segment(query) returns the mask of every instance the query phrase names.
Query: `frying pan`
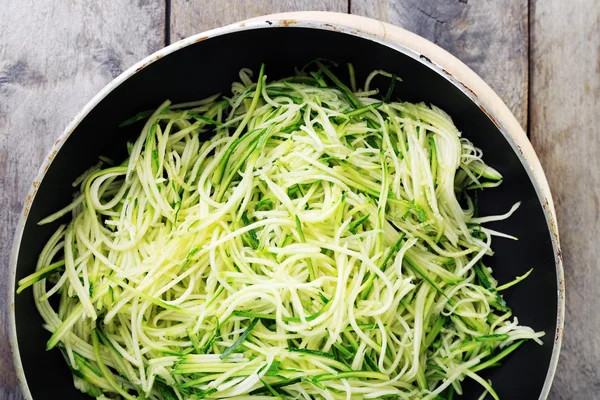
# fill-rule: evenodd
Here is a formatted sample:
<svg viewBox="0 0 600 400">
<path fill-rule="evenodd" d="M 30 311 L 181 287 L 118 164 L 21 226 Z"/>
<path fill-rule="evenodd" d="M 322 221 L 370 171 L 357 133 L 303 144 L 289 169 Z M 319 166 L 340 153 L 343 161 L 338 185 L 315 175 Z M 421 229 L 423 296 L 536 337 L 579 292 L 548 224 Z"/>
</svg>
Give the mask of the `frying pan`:
<svg viewBox="0 0 600 400">
<path fill-rule="evenodd" d="M 99 154 L 124 159 L 124 143 L 139 134 L 135 129 L 115 129 L 120 122 L 142 110 L 154 108 L 167 98 L 175 102 L 195 100 L 219 92 L 227 93 L 239 70 L 245 66 L 256 70 L 263 61 L 270 79 L 291 75 L 295 69 L 319 57 L 340 63 L 353 62 L 359 80 L 376 68 L 396 73 L 404 82 L 396 86 L 394 96 L 407 101 L 432 103 L 447 111 L 463 134 L 483 150 L 486 162 L 504 175 L 504 185 L 484 191 L 480 196 L 481 215 L 503 213 L 519 200 L 523 204 L 510 219 L 490 224 L 491 228 L 517 236 L 519 241 L 497 239 L 494 243 L 495 256 L 487 260 L 499 282 L 506 282 L 534 267 L 530 278 L 505 292 L 505 299 L 521 323 L 546 332 L 541 346 L 529 341 L 507 358 L 500 367 L 490 369 L 482 376 L 492 380 L 495 389 L 502 399 L 543 399 L 547 397 L 556 368 L 562 336 L 564 312 L 564 280 L 554 208 L 547 182 L 537 157 L 519 124 L 499 98 L 477 75 L 450 54 L 424 39 L 394 26 L 366 18 L 342 14 L 309 12 L 266 16 L 199 34 L 176 43 L 146 58 L 119 76 L 92 99 L 68 126 L 44 162 L 27 198 L 15 238 L 9 287 L 16 289 L 15 282 L 34 271 L 38 254 L 58 223 L 38 227 L 37 221 L 71 202 L 74 178 L 96 163 Z M 88 398 L 73 387 L 71 375 L 59 351 L 44 351 L 50 335 L 43 327 L 30 291 L 15 297 L 13 289 L 9 294 L 12 309 L 10 338 L 16 369 L 25 397 L 37 400 L 58 398 L 79 399 Z M 466 379 L 464 400 L 478 398 L 482 389 Z"/>
</svg>

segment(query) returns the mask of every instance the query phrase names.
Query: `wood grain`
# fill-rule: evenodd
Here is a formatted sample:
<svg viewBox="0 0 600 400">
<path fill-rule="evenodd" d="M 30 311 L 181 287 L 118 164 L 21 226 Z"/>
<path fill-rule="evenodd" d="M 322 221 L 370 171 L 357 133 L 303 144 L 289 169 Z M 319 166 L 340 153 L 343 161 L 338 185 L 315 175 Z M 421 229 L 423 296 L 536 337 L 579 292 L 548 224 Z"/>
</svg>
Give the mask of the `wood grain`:
<svg viewBox="0 0 600 400">
<path fill-rule="evenodd" d="M 559 0 L 537 0 L 532 2 L 531 21 L 531 139 L 543 165 L 550 184 L 557 209 L 565 269 L 567 300 L 566 330 L 558 370 L 550 399 L 598 399 L 600 395 L 600 374 L 598 368 L 600 364 L 600 299 L 598 295 L 600 284 L 600 249 L 597 242 L 600 232 L 600 115 L 600 2 L 582 0 L 567 2 Z"/>
<path fill-rule="evenodd" d="M 86 102 L 107 83 L 135 62 L 164 46 L 164 0 L 131 1 L 127 0 L 114 0 L 110 2 L 50 0 L 40 2 L 33 0 L 11 0 L 3 2 L 0 17 L 0 132 L 0 247 L 0 291 L 2 295 L 0 313 L 0 399 L 22 399 L 14 372 L 7 334 L 8 305 L 3 301 L 9 289 L 6 284 L 13 233 L 22 208 L 22 203 L 44 157 L 66 125 Z"/>
<path fill-rule="evenodd" d="M 527 130 L 528 48 L 528 9 L 526 0 L 504 0 L 500 1 L 478 0 L 351 0 L 351 13 L 379 19 L 397 25 L 431 40 L 463 61 L 484 79 L 500 96 L 515 115 L 522 126 Z"/>
<path fill-rule="evenodd" d="M 296 11 L 333 11 L 346 13 L 348 9 L 348 4 L 346 0 L 261 0 L 249 1 L 227 0 L 205 0 L 201 1 L 181 0 L 172 0 L 170 13 L 171 17 L 170 31 L 171 42 L 177 41 L 194 34 L 249 18 L 272 13 Z"/>
</svg>

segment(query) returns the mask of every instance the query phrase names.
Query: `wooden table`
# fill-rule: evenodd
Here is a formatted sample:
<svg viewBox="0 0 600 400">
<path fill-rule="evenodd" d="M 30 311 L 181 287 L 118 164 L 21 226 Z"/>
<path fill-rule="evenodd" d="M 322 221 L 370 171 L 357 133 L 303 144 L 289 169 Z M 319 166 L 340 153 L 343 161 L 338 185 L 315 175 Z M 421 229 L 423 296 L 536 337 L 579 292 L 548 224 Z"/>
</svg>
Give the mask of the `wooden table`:
<svg viewBox="0 0 600 400">
<path fill-rule="evenodd" d="M 0 263 L 0 399 L 22 399 L 14 371 L 8 341 L 8 307 L 5 303 L 6 281 L 12 237 L 26 194 L 42 160 L 67 123 L 98 90 L 132 64 L 167 44 L 198 32 L 250 17 L 282 11 L 323 10 L 355 13 L 394 23 L 429 39 L 450 51 L 482 76 L 506 102 L 529 135 L 546 171 L 556 204 L 562 241 L 568 297 L 566 327 L 560 363 L 550 399 L 600 399 L 600 252 L 598 248 L 600 200 L 600 3 L 596 0 L 450 0 L 261 0 L 245 1 L 223 0 L 114 0 L 109 2 L 61 0 L 4 0 L 0 17 Z"/>
</svg>

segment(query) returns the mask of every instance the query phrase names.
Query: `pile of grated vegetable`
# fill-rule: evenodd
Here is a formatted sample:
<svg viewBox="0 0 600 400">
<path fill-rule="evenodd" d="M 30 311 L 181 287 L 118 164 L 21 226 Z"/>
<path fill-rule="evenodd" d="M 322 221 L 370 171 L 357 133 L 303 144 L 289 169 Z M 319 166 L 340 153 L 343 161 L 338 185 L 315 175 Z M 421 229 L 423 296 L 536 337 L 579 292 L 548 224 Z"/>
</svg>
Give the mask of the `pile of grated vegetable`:
<svg viewBox="0 0 600 400">
<path fill-rule="evenodd" d="M 59 348 L 72 371 L 75 387 L 97 398 L 154 399 L 250 398 L 337 399 L 397 398 L 402 399 L 450 399 L 462 393 L 461 382 L 467 377 L 481 383 L 484 395 L 498 396 L 479 372 L 494 365 L 528 339 L 538 340 L 543 334 L 519 324 L 499 293 L 527 276 L 500 286 L 483 262 L 483 255 L 492 255 L 492 236 L 511 237 L 484 227 L 485 222 L 508 218 L 518 207 L 518 203 L 503 216 L 477 217 L 476 191 L 501 184 L 502 176 L 482 161 L 482 152 L 463 137 L 445 112 L 434 106 L 388 101 L 398 77 L 375 70 L 359 89 L 350 64 L 348 87 L 321 61 L 314 62 L 312 71 L 269 83 L 262 67 L 255 83 L 250 69 L 241 70 L 230 98 L 217 95 L 195 102 L 173 105 L 168 100 L 153 111 L 140 113 L 123 124 L 144 124 L 138 139 L 129 145 L 129 157 L 119 166 L 106 157 L 73 184 L 81 188 L 70 205 L 39 223 L 52 223 L 71 213 L 70 222 L 60 225 L 41 253 L 36 272 L 19 282 L 18 293 L 31 285 L 46 328 L 52 333 L 46 348 Z M 388 76 L 393 84 L 384 99 L 369 84 L 376 75 Z"/>
</svg>

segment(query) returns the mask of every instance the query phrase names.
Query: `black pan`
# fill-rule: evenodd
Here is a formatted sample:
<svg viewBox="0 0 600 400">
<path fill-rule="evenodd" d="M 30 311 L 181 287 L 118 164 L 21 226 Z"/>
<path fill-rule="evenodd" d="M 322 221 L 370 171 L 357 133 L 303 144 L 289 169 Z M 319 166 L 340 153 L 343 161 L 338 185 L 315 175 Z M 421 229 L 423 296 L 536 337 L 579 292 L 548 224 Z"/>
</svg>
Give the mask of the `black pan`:
<svg viewBox="0 0 600 400">
<path fill-rule="evenodd" d="M 263 61 L 270 79 L 294 74 L 294 67 L 301 67 L 315 58 L 324 58 L 342 63 L 353 62 L 360 80 L 375 68 L 398 74 L 405 82 L 396 86 L 396 96 L 403 100 L 431 102 L 447 111 L 463 134 L 483 150 L 486 162 L 504 174 L 505 183 L 498 188 L 484 191 L 480 197 L 481 215 L 505 212 L 518 200 L 523 204 L 511 219 L 491 224 L 491 228 L 517 236 L 520 241 L 496 240 L 494 246 L 496 254 L 489 262 L 500 282 L 508 281 L 534 267 L 534 272 L 527 280 L 505 292 L 505 298 L 521 323 L 546 332 L 543 347 L 530 341 L 508 357 L 501 367 L 491 369 L 482 375 L 492 380 L 495 389 L 502 399 L 529 399 L 546 398 L 555 371 L 561 339 L 564 308 L 564 289 L 561 260 L 552 202 L 541 167 L 523 132 L 505 106 L 489 88 L 465 66 L 436 46 L 403 30 L 371 20 L 334 14 L 313 13 L 293 20 L 277 17 L 261 19 L 208 32 L 177 43 L 136 65 L 115 80 L 93 99 L 67 129 L 44 164 L 25 205 L 22 221 L 17 231 L 13 256 L 13 279 L 19 280 L 34 271 L 38 254 L 58 223 L 38 227 L 38 221 L 71 201 L 73 189 L 70 182 L 95 163 L 99 154 L 123 158 L 123 143 L 140 133 L 135 129 L 115 129 L 120 122 L 142 110 L 154 108 L 168 98 L 176 102 L 194 100 L 219 92 L 227 93 L 242 66 L 257 70 Z M 71 374 L 58 350 L 45 352 L 45 344 L 50 335 L 43 328 L 30 291 L 15 297 L 12 292 L 10 305 L 14 304 L 12 340 L 16 368 L 26 397 L 37 399 L 81 399 L 88 398 L 73 387 Z M 481 393 L 480 387 L 466 383 L 464 399 L 476 399 Z M 315 22 L 324 19 L 333 23 Z"/>
</svg>

